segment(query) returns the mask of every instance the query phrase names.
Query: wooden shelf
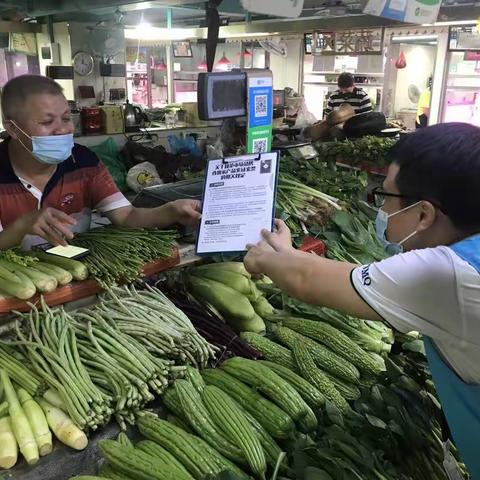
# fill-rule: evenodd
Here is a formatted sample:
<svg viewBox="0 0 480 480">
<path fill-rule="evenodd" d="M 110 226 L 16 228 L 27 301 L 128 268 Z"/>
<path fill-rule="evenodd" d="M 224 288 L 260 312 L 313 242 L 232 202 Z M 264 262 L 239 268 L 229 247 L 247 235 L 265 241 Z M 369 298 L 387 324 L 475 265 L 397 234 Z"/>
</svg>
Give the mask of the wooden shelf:
<svg viewBox="0 0 480 480">
<path fill-rule="evenodd" d="M 45 300 L 49 306 L 53 307 L 101 293 L 104 289 L 93 279 L 86 279 L 88 280 L 77 282 L 73 282 L 59 288 L 53 292 L 44 295 Z M 141 271 L 141 276 L 147 277 L 174 267 L 180 263 L 180 257 L 178 247 L 173 247 L 171 257 L 162 259 L 146 264 Z M 40 297 L 38 294 L 26 301 L 20 300 L 13 297 L 3 298 L 0 299 L 0 315 L 4 315 L 16 311 L 24 312 L 30 310 L 28 303 L 36 304 Z"/>
</svg>

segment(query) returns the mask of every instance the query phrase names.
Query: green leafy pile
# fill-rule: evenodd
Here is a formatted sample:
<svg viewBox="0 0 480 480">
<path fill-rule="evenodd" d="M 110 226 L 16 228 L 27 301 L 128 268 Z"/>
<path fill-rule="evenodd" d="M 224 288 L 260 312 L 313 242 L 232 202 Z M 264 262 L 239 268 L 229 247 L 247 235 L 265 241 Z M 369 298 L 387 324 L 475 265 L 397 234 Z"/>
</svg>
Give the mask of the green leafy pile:
<svg viewBox="0 0 480 480">
<path fill-rule="evenodd" d="M 318 158 L 298 161 L 287 154 L 282 160 L 280 168 L 281 174 L 289 174 L 295 177 L 297 181 L 302 182 L 306 185 L 321 191 L 344 202 L 349 202 L 359 196 L 367 186 L 368 182 L 368 174 L 350 169 L 337 168 L 334 164 L 330 164 Z"/>
<path fill-rule="evenodd" d="M 331 219 L 331 223 L 329 229 L 323 232 L 321 236 L 325 239 L 327 246 L 327 256 L 332 259 L 342 261 L 360 264 L 367 264 L 372 262 L 381 260 L 387 257 L 385 250 L 378 240 L 376 236 L 374 225 L 370 217 L 359 209 L 361 204 L 352 205 L 349 212 L 345 211 L 335 212 Z"/>
<path fill-rule="evenodd" d="M 397 140 L 391 138 L 387 138 L 372 136 L 367 136 L 354 140 L 347 140 L 332 142 L 319 142 L 315 144 L 320 160 L 332 164 L 338 162 L 356 166 L 365 163 L 369 163 L 378 167 L 383 167 L 389 164 L 389 152 Z"/>
</svg>

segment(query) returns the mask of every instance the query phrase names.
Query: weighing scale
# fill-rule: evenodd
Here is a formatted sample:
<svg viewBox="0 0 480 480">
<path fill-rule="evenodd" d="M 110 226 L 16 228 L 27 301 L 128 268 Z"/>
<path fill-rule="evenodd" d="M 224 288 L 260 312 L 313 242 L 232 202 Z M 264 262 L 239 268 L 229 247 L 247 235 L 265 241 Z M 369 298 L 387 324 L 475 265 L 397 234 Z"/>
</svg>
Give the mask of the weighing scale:
<svg viewBox="0 0 480 480">
<path fill-rule="evenodd" d="M 295 160 L 299 161 L 308 160 L 312 160 L 318 156 L 317 152 L 311 143 L 303 142 L 298 143 L 292 143 L 275 146 L 273 150 L 278 150 L 282 156 L 287 154 Z"/>
</svg>

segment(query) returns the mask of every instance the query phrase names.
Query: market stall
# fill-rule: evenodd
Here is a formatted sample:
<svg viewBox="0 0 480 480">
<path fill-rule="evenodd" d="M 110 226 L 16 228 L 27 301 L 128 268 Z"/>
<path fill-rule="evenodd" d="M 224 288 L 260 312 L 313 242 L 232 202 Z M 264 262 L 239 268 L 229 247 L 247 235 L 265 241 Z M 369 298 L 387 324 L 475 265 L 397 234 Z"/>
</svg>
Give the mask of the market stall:
<svg viewBox="0 0 480 480">
<path fill-rule="evenodd" d="M 371 194 L 372 187 L 380 187 L 387 176 L 390 150 L 404 134 L 415 128 L 421 86 L 433 75 L 430 123 L 462 114 L 464 120 L 478 124 L 476 53 L 450 41 L 443 108 L 440 101 L 445 65 L 438 62 L 446 50 L 447 27 L 432 25 L 412 28 L 362 14 L 348 2 L 336 2 L 331 11 L 306 0 L 302 15 L 293 22 L 272 14 L 274 23 L 229 1 L 222 7 L 200 1 L 136 4 L 126 0 L 113 9 L 87 2 L 94 12 L 68 18 L 68 9 L 48 14 L 37 5 L 34 15 L 46 23 L 24 22 L 0 51 L 0 85 L 22 73 L 46 74 L 64 87 L 74 128 L 76 151 L 96 153 L 78 163 L 88 163 L 84 178 L 99 175 L 112 189 L 96 202 L 70 207 L 84 192 L 62 191 L 56 206 L 73 214 L 88 212 L 88 225 L 68 241 L 88 254 L 69 259 L 44 251 L 52 245 L 35 245 L 33 249 L 7 248 L 0 250 L 0 476 L 14 480 L 293 480 L 470 479 L 449 431 L 429 367 L 421 333 L 400 333 L 381 321 L 366 320 L 329 308 L 309 305 L 289 295 L 265 275 L 250 275 L 242 262 L 246 253 L 227 246 L 198 255 L 200 204 L 186 212 L 198 222 L 136 218 L 128 228 L 106 219 L 108 212 L 130 207 L 135 211 L 158 208 L 181 199 L 204 201 L 206 190 L 226 188 L 217 196 L 215 226 L 242 210 L 243 225 L 256 222 L 261 212 L 268 211 L 268 229 L 278 217 L 289 226 L 297 250 L 354 266 L 368 266 L 389 257 L 374 223 L 380 204 Z M 341 105 L 322 119 L 341 73 L 351 73 L 354 84 L 367 93 L 374 111 L 356 114 L 355 104 Z M 450 40 L 477 41 L 477 28 L 462 26 L 450 32 Z M 225 181 L 243 177 L 256 169 L 264 183 L 228 186 Z M 240 228 L 221 225 L 217 237 L 241 238 Z M 89 212 L 108 198 L 114 206 L 110 210 Z M 33 188 L 11 168 L 21 191 Z M 55 166 L 44 189 L 52 193 L 51 178 L 60 183 Z M 210 181 L 208 166 L 217 161 L 218 177 Z M 97 181 L 85 198 L 106 186 Z"/>
<path fill-rule="evenodd" d="M 167 478 L 171 471 L 186 478 L 201 478 L 227 471 L 236 478 L 271 476 L 276 472 L 283 478 L 303 478 L 303 471 L 338 479 L 353 472 L 360 478 L 371 478 L 371 470 L 388 478 L 424 479 L 433 471 L 437 478 L 444 478 L 441 416 L 420 340 L 416 334 L 401 335 L 377 322 L 366 322 L 327 309 L 311 307 L 282 294 L 267 278 L 253 281 L 240 262 L 203 260 L 199 266 L 175 267 L 180 260 L 170 232 L 117 232 L 111 226 L 79 236 L 76 244 L 89 247 L 92 253 L 84 261 L 93 279 L 79 280 L 68 288 L 68 297 L 59 291 L 15 303 L 15 311 L 0 344 L 0 367 L 4 370 L 1 409 L 10 413 L 12 431 L 4 424 L 0 457 L 3 466 L 14 466 L 18 455 L 10 431 L 28 438 L 26 424 L 12 421 L 18 414 L 17 394 L 35 438 L 37 424 L 28 415 L 31 396 L 41 406 L 53 436 L 53 454 L 37 457 L 52 447 L 37 451 L 20 442 L 17 465 L 11 470 L 13 478 L 68 478 L 81 475 L 97 475 L 101 478 Z M 355 200 L 365 190 L 365 177 L 352 170 L 335 170 L 335 161 L 361 163 L 346 148 L 325 158 L 324 145 L 319 143 L 319 158 L 303 162 L 304 172 L 288 173 L 288 155 L 281 172 L 277 209 L 289 221 L 305 251 L 316 251 L 331 258 L 362 264 L 383 258 L 385 254 L 374 235 L 368 206 Z M 369 145 L 364 156 L 382 166 L 382 156 Z M 58 415 L 71 427 L 66 435 L 54 421 Z M 66 301 L 78 300 L 86 294 L 91 297 L 81 305 L 60 306 Z M 307 231 L 323 241 L 302 241 Z M 35 269 L 41 262 L 32 261 L 22 269 Z M 26 259 L 18 251 L 11 261 Z M 462 465 L 455 461 L 455 468 L 465 476 Z M 164 258 L 141 267 L 159 256 Z M 451 459 L 458 454 L 451 446 Z M 16 388 L 10 391 L 8 377 Z"/>
</svg>

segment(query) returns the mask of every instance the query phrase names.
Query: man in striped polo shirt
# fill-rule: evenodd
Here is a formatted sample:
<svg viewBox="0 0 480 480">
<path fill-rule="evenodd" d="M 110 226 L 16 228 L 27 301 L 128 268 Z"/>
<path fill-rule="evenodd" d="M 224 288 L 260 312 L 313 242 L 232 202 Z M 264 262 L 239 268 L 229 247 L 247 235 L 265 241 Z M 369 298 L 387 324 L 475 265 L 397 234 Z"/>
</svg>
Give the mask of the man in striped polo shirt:
<svg viewBox="0 0 480 480">
<path fill-rule="evenodd" d="M 325 116 L 338 109 L 342 104 L 346 103 L 351 105 L 355 111 L 355 114 L 366 113 L 372 111 L 372 105 L 368 94 L 362 89 L 355 86 L 353 74 L 348 73 L 342 73 L 338 79 L 338 87 L 340 88 L 331 95 L 328 101 L 328 106 L 325 110 Z"/>
</svg>

